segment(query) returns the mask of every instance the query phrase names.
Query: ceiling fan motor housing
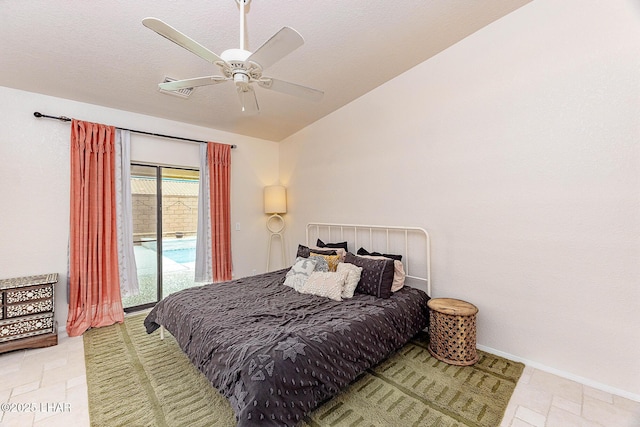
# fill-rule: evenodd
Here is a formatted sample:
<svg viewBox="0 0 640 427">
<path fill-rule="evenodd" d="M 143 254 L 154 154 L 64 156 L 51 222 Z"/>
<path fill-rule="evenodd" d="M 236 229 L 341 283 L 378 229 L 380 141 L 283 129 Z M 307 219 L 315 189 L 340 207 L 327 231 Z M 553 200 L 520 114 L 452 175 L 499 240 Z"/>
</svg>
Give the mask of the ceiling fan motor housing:
<svg viewBox="0 0 640 427">
<path fill-rule="evenodd" d="M 243 64 L 246 59 L 251 55 L 251 52 L 247 51 L 243 49 L 228 49 L 221 53 L 220 58 L 230 64 L 237 63 Z"/>
<path fill-rule="evenodd" d="M 224 75 L 229 78 L 233 78 L 235 85 L 241 87 L 246 87 L 251 81 L 260 79 L 262 75 L 262 69 L 258 64 L 251 61 L 245 62 L 251 55 L 251 52 L 241 49 L 227 49 L 219 57 L 225 61 L 217 63 Z"/>
</svg>

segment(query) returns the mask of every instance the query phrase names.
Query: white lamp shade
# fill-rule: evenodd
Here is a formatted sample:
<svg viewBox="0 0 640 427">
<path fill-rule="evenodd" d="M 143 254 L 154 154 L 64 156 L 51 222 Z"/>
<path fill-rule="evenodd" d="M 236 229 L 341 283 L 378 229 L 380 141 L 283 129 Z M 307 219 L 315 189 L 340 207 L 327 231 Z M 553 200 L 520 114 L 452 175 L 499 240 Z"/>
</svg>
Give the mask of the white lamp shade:
<svg viewBox="0 0 640 427">
<path fill-rule="evenodd" d="M 264 188 L 264 212 L 267 214 L 279 214 L 287 212 L 286 203 L 286 187 L 278 185 L 274 185 L 272 186 L 268 186 Z"/>
</svg>

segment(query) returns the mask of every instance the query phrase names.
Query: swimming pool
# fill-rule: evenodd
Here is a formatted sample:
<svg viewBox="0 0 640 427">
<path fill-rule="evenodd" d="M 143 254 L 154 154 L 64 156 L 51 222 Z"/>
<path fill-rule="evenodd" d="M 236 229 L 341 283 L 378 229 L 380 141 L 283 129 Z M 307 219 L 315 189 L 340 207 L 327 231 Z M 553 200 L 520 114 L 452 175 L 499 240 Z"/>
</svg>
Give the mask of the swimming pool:
<svg viewBox="0 0 640 427">
<path fill-rule="evenodd" d="M 170 259 L 175 262 L 182 264 L 195 262 L 196 242 L 196 238 L 195 236 L 192 237 L 162 239 L 163 256 Z M 141 246 L 152 250 L 157 251 L 157 241 L 151 241 L 149 242 L 143 242 Z"/>
</svg>

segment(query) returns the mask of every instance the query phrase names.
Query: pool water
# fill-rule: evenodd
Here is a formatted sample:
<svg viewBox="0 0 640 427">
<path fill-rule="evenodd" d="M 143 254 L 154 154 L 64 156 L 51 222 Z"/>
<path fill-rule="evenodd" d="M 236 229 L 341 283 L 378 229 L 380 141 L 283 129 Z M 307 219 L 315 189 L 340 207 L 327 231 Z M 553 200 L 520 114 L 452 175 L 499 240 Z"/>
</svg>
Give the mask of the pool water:
<svg viewBox="0 0 640 427">
<path fill-rule="evenodd" d="M 163 255 L 168 258 L 178 263 L 182 264 L 191 262 L 195 262 L 196 252 L 195 246 L 192 248 L 172 249 L 163 251 Z"/>
<path fill-rule="evenodd" d="M 175 262 L 182 264 L 195 262 L 196 242 L 196 237 L 188 237 L 179 239 L 175 238 L 162 240 L 163 256 L 170 259 Z M 143 242 L 142 246 L 155 251 L 157 250 L 157 245 L 155 241 Z"/>
</svg>

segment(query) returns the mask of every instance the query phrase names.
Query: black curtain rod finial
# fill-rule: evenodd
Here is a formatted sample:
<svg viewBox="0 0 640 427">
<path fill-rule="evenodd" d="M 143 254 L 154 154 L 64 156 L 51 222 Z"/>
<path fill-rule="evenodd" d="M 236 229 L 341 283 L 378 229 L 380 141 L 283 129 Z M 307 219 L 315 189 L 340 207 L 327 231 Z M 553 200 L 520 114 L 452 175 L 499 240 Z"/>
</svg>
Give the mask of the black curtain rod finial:
<svg viewBox="0 0 640 427">
<path fill-rule="evenodd" d="M 57 119 L 58 120 L 67 122 L 72 120 L 72 119 L 65 116 L 61 116 L 57 117 L 43 114 L 39 112 L 34 112 L 34 116 L 38 118 L 44 117 L 47 118 Z"/>
</svg>

